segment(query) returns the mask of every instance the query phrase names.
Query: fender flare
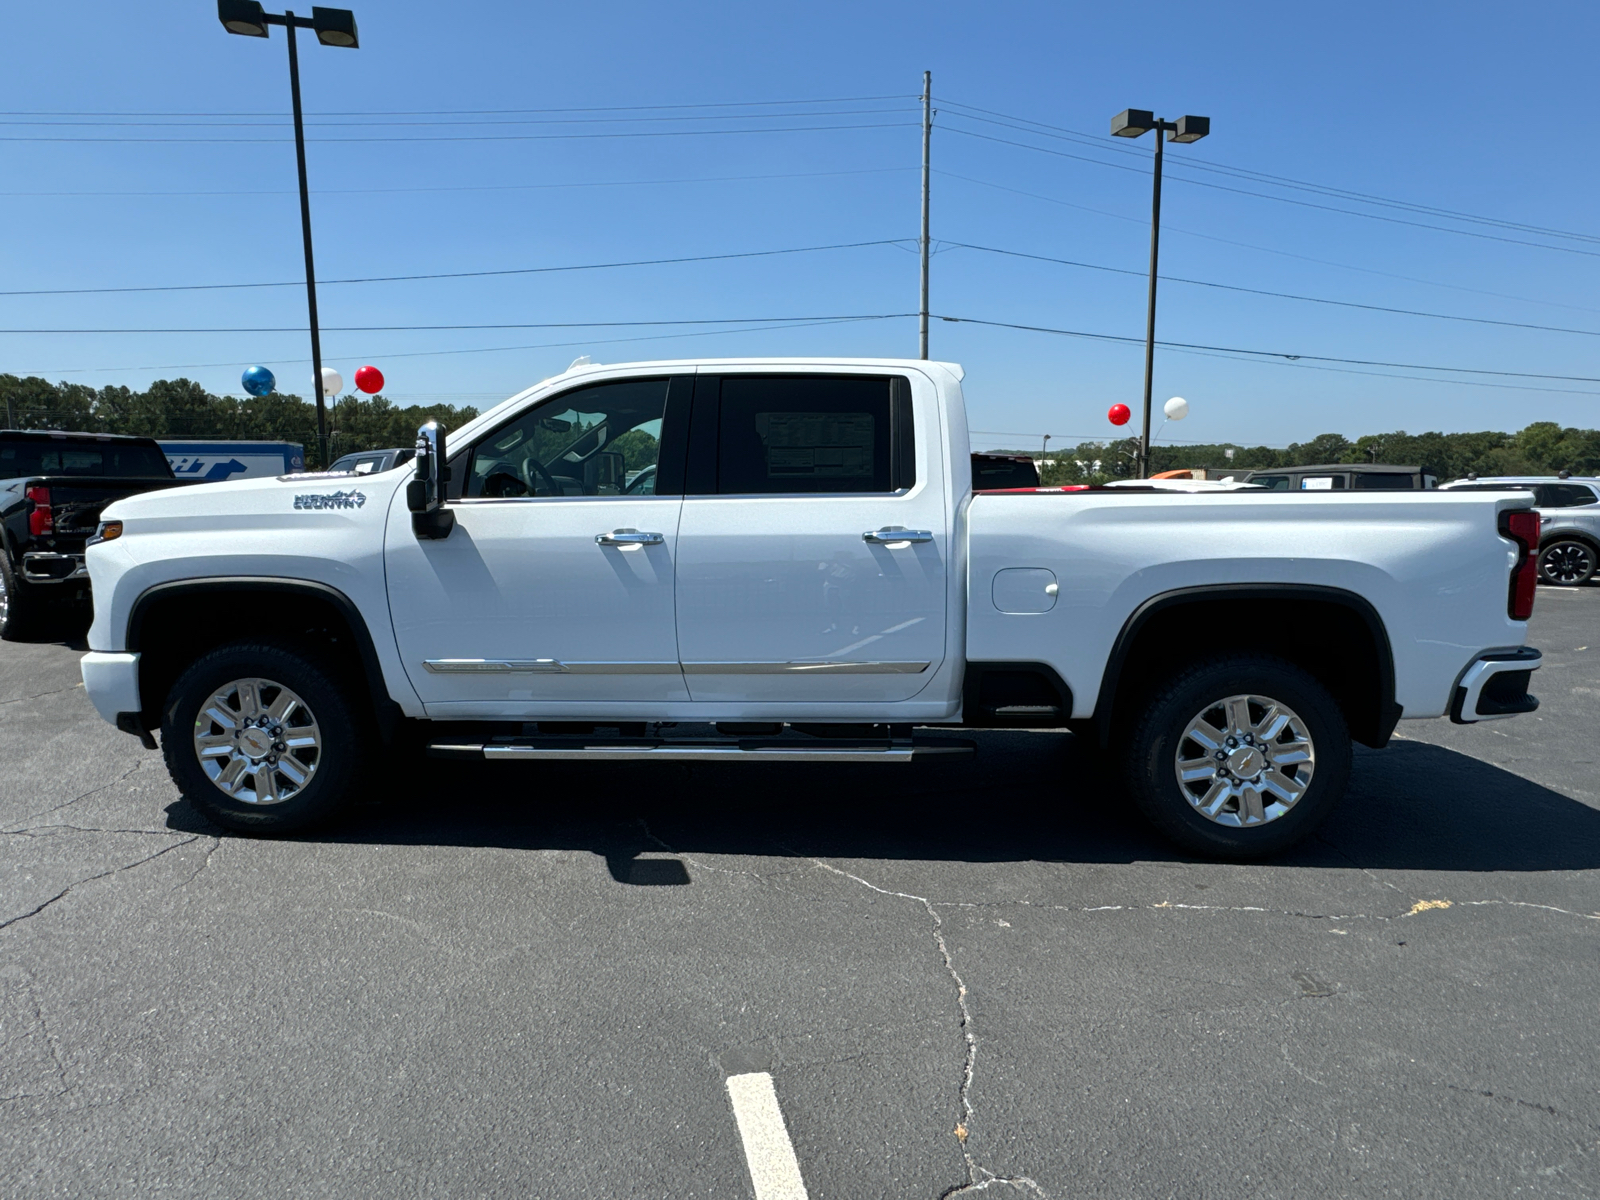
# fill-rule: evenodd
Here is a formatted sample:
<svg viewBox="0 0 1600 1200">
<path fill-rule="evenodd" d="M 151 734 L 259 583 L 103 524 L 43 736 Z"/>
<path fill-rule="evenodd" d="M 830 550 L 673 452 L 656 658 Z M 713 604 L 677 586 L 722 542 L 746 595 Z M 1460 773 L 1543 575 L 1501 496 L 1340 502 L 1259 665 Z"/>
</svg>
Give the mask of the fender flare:
<svg viewBox="0 0 1600 1200">
<path fill-rule="evenodd" d="M 1354 612 L 1365 624 L 1377 650 L 1379 683 L 1378 714 L 1375 749 L 1386 744 L 1403 712 L 1395 700 L 1395 676 L 1392 646 L 1385 625 L 1371 602 L 1351 591 L 1323 585 L 1261 583 L 1206 585 L 1175 589 L 1146 599 L 1129 616 L 1118 635 L 1104 669 L 1092 721 L 1095 732 L 1102 744 L 1109 743 L 1113 708 L 1124 665 L 1142 629 L 1153 616 L 1168 609 L 1190 603 L 1210 601 L 1307 601 L 1336 604 Z"/>
<path fill-rule="evenodd" d="M 403 715 L 398 705 L 390 696 L 372 636 L 361 611 L 349 597 L 337 589 L 319 582 L 268 577 L 226 576 L 169 581 L 152 585 L 135 599 L 130 610 L 124 645 L 128 652 L 140 653 L 143 622 L 157 602 L 176 596 L 248 592 L 300 595 L 331 604 L 341 615 L 350 629 L 375 714 L 382 733 L 387 739 Z"/>
</svg>

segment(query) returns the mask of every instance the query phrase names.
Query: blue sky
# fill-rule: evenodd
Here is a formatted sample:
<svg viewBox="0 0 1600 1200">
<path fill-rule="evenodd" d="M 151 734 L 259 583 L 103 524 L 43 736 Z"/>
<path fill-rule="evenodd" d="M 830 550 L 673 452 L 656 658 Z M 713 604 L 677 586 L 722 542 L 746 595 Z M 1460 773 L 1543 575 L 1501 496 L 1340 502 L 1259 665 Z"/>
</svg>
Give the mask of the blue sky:
<svg viewBox="0 0 1600 1200">
<path fill-rule="evenodd" d="M 319 278 L 519 269 L 905 239 L 903 243 L 691 264 L 320 287 L 325 361 L 343 371 L 378 364 L 396 401 L 490 403 L 591 354 L 597 361 L 735 354 L 916 354 L 914 318 L 722 333 L 707 326 L 337 332 L 335 326 L 640 322 L 911 313 L 916 307 L 920 72 L 935 72 L 933 311 L 939 314 L 1140 339 L 1143 335 L 1151 141 L 1110 139 L 1108 118 L 1126 106 L 1211 116 L 1212 137 L 1167 151 L 1162 274 L 1230 286 L 1496 321 L 1600 331 L 1600 243 L 1383 207 L 1181 165 L 1223 166 L 1546 229 L 1599 236 L 1589 90 L 1600 9 L 1561 2 L 1532 11 L 1491 4 L 812 5 L 365 3 L 356 6 L 363 46 L 351 52 L 300 40 Z M 303 278 L 283 30 L 267 41 L 226 35 L 206 0 L 137 6 L 82 1 L 14 7 L 0 56 L 0 291 L 286 281 Z M 1164 439 L 1281 444 L 1329 431 L 1516 429 L 1537 418 L 1594 427 L 1600 384 L 1270 360 L 1159 350 L 1155 400 L 1184 394 L 1192 416 Z M 237 395 L 242 366 L 265 362 L 289 391 L 310 383 L 303 287 L 0 298 L 0 329 L 289 327 L 285 333 L 0 333 L 0 369 L 100 385 L 183 375 Z M 1158 338 L 1198 345 L 1542 375 L 1600 377 L 1597 336 L 1375 312 L 1175 282 L 1162 284 Z M 1141 346 L 936 320 L 932 356 L 961 362 L 978 442 L 1019 445 L 1022 435 L 1109 437 L 1108 405 L 1139 402 Z M 1121 274 L 956 248 L 953 241 L 1099 265 Z M 976 109 L 1051 126 L 1030 132 L 978 120 Z"/>
</svg>

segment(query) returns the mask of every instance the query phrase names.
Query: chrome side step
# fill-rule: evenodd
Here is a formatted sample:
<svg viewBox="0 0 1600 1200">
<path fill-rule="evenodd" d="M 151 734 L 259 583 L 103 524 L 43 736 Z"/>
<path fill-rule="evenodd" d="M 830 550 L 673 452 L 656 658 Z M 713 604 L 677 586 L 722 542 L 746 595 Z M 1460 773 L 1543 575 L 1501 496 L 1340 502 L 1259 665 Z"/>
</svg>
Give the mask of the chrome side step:
<svg viewBox="0 0 1600 1200">
<path fill-rule="evenodd" d="M 699 741 L 670 739 L 629 739 L 584 741 L 577 739 L 535 738 L 504 738 L 482 743 L 433 743 L 426 748 L 430 757 L 481 759 L 491 761 L 581 760 L 594 761 L 801 762 L 852 763 L 907 763 L 913 760 L 974 753 L 975 743 L 951 739 L 927 742 L 898 739 L 891 741 L 808 745 L 796 740 Z"/>
</svg>

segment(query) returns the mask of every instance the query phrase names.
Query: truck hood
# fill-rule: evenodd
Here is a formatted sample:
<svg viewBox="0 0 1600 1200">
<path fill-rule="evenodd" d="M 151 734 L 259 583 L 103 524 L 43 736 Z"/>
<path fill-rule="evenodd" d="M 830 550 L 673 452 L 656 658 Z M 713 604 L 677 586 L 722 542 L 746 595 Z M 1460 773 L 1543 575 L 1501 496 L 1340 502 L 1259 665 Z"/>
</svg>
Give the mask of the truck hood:
<svg viewBox="0 0 1600 1200">
<path fill-rule="evenodd" d="M 394 491 L 413 474 L 406 466 L 380 474 L 358 476 L 350 473 L 309 473 L 271 478 L 254 478 L 202 484 L 137 495 L 121 499 L 106 507 L 101 519 L 131 521 L 192 519 L 206 525 L 241 517 L 288 517 L 335 512 L 385 511 Z"/>
</svg>

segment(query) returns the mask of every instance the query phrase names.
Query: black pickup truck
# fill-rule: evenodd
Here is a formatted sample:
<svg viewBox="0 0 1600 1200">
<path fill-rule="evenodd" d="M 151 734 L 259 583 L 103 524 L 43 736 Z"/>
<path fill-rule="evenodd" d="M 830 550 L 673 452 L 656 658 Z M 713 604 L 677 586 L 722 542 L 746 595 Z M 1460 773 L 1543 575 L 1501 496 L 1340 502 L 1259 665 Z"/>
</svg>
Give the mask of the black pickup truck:
<svg viewBox="0 0 1600 1200">
<path fill-rule="evenodd" d="M 96 531 L 102 509 L 117 499 L 141 492 L 180 485 L 156 441 L 146 438 L 69 432 L 0 430 L 0 639 L 19 640 L 38 628 L 47 612 L 88 612 L 89 580 L 84 567 L 85 543 Z"/>
</svg>

